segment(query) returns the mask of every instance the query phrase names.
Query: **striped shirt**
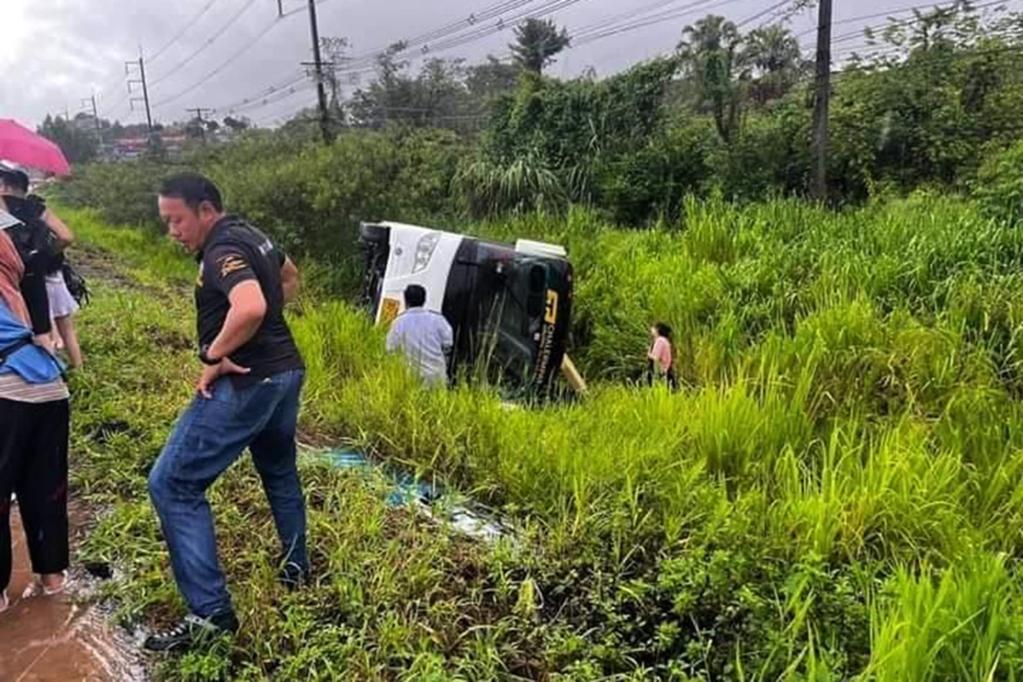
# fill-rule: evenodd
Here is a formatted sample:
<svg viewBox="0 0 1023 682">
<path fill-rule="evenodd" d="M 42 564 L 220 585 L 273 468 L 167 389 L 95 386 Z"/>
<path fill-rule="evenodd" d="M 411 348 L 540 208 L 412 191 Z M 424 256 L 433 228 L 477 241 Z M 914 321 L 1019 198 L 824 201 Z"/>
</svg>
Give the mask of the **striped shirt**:
<svg viewBox="0 0 1023 682">
<path fill-rule="evenodd" d="M 0 400 L 7 400 L 16 402 L 37 404 L 69 399 L 69 392 L 65 383 L 61 380 L 40 384 L 29 384 L 16 374 L 12 373 L 0 374 Z"/>
</svg>

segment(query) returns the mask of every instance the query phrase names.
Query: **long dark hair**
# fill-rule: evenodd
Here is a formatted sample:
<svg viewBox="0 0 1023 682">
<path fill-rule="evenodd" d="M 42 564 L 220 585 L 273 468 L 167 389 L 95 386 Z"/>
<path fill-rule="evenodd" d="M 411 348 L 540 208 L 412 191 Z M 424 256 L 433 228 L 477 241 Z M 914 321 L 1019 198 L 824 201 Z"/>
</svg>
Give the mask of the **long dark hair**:
<svg viewBox="0 0 1023 682">
<path fill-rule="evenodd" d="M 672 340 L 672 328 L 664 322 L 656 322 L 654 327 L 658 335 L 665 338 L 670 341 Z"/>
</svg>

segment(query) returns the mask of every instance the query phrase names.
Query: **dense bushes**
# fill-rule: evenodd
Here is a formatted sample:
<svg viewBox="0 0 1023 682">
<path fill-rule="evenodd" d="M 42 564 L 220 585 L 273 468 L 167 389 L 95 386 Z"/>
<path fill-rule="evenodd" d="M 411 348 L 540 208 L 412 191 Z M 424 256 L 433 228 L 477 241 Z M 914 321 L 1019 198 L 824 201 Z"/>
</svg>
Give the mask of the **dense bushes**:
<svg viewBox="0 0 1023 682">
<path fill-rule="evenodd" d="M 1018 143 L 999 154 L 993 155 L 980 170 L 976 184 L 975 191 L 986 214 L 996 219 L 1002 220 L 1017 226 L 1023 218 L 1023 143 Z"/>
<path fill-rule="evenodd" d="M 343 136 L 328 148 L 314 143 L 267 158 L 250 158 L 250 153 L 259 149 L 228 150 L 207 164 L 206 169 L 223 189 L 232 210 L 239 212 L 272 235 L 292 253 L 313 255 L 323 264 L 348 273 L 344 289 L 351 290 L 358 226 L 361 221 L 389 220 L 430 222 L 452 214 L 450 188 L 462 147 L 453 133 L 442 131 L 397 131 L 391 134 L 365 131 Z"/>
<path fill-rule="evenodd" d="M 177 167 L 150 160 L 140 160 L 135 162 L 112 164 L 93 164 L 76 169 L 73 175 L 55 186 L 54 192 L 63 202 L 76 206 L 88 206 L 100 210 L 105 218 L 117 224 L 154 226 L 158 218 L 156 195 L 161 179 L 175 171 Z"/>
<path fill-rule="evenodd" d="M 450 131 L 428 130 L 397 130 L 388 132 L 362 131 L 342 136 L 329 147 L 285 133 L 271 134 L 255 132 L 228 146 L 198 151 L 176 164 L 161 164 L 148 160 L 111 164 L 95 164 L 81 169 L 70 180 L 57 186 L 57 196 L 72 205 L 98 207 L 107 219 L 123 224 L 153 224 L 156 219 L 156 190 L 162 177 L 183 169 L 200 170 L 211 176 L 223 191 L 228 210 L 239 213 L 270 234 L 296 257 L 313 256 L 329 275 L 333 290 L 350 295 L 358 281 L 356 271 L 358 226 L 361 221 L 392 220 L 429 223 L 457 213 L 450 189 L 462 152 L 462 142 Z"/>
</svg>

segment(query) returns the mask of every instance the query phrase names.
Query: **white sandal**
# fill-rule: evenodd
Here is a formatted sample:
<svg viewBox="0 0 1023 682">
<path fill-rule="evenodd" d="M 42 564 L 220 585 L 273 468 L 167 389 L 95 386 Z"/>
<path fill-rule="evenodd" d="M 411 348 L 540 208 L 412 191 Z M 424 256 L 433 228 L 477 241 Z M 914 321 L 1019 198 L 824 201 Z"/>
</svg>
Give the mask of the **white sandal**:
<svg viewBox="0 0 1023 682">
<path fill-rule="evenodd" d="M 22 599 L 28 599 L 40 596 L 54 596 L 63 593 L 67 588 L 69 584 L 69 579 L 67 569 L 61 572 L 63 579 L 59 587 L 55 588 L 45 588 L 38 577 L 28 585 L 22 595 Z"/>
</svg>

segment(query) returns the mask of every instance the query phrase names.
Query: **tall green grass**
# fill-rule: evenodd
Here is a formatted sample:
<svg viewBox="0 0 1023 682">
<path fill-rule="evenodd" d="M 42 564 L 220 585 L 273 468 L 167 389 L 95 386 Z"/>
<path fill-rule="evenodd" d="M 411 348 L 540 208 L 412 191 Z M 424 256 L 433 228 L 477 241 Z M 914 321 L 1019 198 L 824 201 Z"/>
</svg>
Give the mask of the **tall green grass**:
<svg viewBox="0 0 1023 682">
<path fill-rule="evenodd" d="M 491 237 L 529 236 L 567 244 L 577 269 L 576 355 L 596 380 L 592 394 L 578 403 L 509 409 L 495 390 L 477 383 L 448 392 L 425 391 L 400 360 L 384 354 L 382 333 L 348 305 L 307 297 L 290 318 L 309 370 L 302 428 L 312 438 L 349 441 L 385 460 L 461 489 L 503 510 L 521 529 L 519 550 L 474 548 L 485 576 L 436 597 L 446 619 L 465 612 L 475 641 L 450 648 L 440 638 L 380 670 L 378 652 L 354 657 L 367 667 L 342 669 L 367 678 L 427 677 L 593 679 L 1011 679 L 1022 666 L 1019 562 L 1023 544 L 1023 415 L 1018 397 L 1019 267 L 1023 237 L 978 215 L 971 203 L 930 195 L 836 214 L 788 201 L 748 206 L 687 202 L 685 222 L 643 232 L 618 232 L 580 210 L 558 223 L 537 215 L 476 228 Z M 317 638 L 308 661 L 284 643 L 282 627 L 256 598 L 246 604 L 268 646 L 247 638 L 231 656 L 231 671 L 245 670 L 255 660 L 279 661 L 292 675 L 319 674 L 366 640 L 333 629 L 341 646 Z M 394 545 L 368 545 L 362 560 L 383 562 L 369 573 L 343 562 L 322 564 L 331 577 L 302 612 L 311 629 L 336 625 L 369 582 L 402 583 L 381 573 L 396 558 Z M 678 330 L 677 349 L 687 386 L 679 394 L 629 383 L 645 349 L 645 330 L 654 319 L 665 319 Z M 111 238 L 115 229 L 95 223 L 87 240 L 123 254 L 132 267 L 173 280 L 160 247 Z M 377 516 L 363 508 L 365 519 L 319 520 L 312 540 L 320 553 L 374 537 Z M 144 555 L 148 573 L 132 573 L 140 607 L 153 614 L 172 601 L 153 566 L 152 543 L 134 542 L 115 554 Z M 368 636 L 384 652 L 401 629 L 400 589 L 381 601 Z M 189 303 L 181 296 L 153 313 L 185 330 Z M 151 532 L 143 509 L 129 507 L 131 538 Z M 401 537 L 427 563 L 440 560 L 415 534 Z M 97 370 L 109 383 L 123 351 L 101 345 L 111 363 Z M 109 394 L 99 390 L 87 397 L 90 413 L 103 414 Z M 418 590 L 452 579 L 452 569 L 423 575 Z M 247 518 L 227 516 L 228 534 L 240 539 Z M 105 446 L 86 468 L 125 456 Z M 346 484 L 316 473 L 323 496 Z M 497 606 L 481 607 L 476 590 L 501 596 Z M 238 569 L 246 594 L 263 584 Z M 170 361 L 153 369 L 163 377 L 181 369 Z M 123 332 L 155 336 L 131 324 Z M 110 493 L 96 475 L 92 490 Z"/>
</svg>

